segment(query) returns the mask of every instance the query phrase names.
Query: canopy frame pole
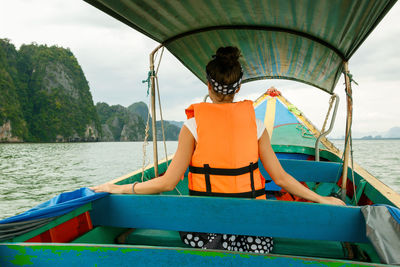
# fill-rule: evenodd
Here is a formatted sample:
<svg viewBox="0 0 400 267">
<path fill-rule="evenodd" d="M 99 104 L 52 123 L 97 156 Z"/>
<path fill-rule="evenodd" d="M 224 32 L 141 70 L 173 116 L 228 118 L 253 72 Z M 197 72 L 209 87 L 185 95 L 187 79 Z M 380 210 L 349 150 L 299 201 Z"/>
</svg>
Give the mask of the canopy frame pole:
<svg viewBox="0 0 400 267">
<path fill-rule="evenodd" d="M 216 26 L 211 26 L 192 30 L 178 34 L 167 39 L 161 43 L 166 46 L 175 41 L 182 38 L 192 35 L 210 31 L 225 30 L 254 30 L 274 32 L 280 32 L 287 33 L 302 37 L 318 43 L 332 51 L 344 61 L 346 61 L 349 59 L 338 48 L 326 41 L 320 38 L 310 34 L 300 31 L 290 29 L 281 27 L 270 26 L 250 25 L 220 25 Z"/>
<path fill-rule="evenodd" d="M 151 94 L 151 108 L 152 122 L 153 144 L 153 149 L 154 173 L 155 177 L 158 177 L 159 173 L 158 172 L 158 158 L 157 139 L 156 118 L 156 113 L 155 92 L 155 69 L 154 67 L 155 55 L 158 50 L 164 46 L 161 44 L 155 48 L 150 54 L 150 72 Z"/>
<path fill-rule="evenodd" d="M 345 89 L 347 102 L 347 117 L 346 121 L 345 142 L 345 146 L 343 164 L 341 197 L 343 201 L 345 201 L 347 192 L 347 181 L 348 167 L 349 159 L 350 145 L 351 131 L 353 107 L 352 90 L 351 86 L 351 82 L 349 74 L 348 63 L 346 60 L 344 64 Z"/>
</svg>

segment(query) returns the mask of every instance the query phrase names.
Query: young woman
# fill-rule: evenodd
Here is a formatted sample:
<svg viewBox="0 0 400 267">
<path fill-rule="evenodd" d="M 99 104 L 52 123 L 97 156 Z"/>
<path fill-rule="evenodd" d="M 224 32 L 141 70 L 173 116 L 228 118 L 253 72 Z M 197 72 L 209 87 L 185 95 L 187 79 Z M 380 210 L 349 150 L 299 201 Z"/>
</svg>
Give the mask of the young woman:
<svg viewBox="0 0 400 267">
<path fill-rule="evenodd" d="M 153 194 L 173 190 L 189 166 L 189 195 L 206 196 L 239 197 L 265 199 L 265 182 L 260 173 L 257 164 L 259 157 L 264 167 L 276 184 L 292 194 L 314 202 L 327 204 L 346 205 L 340 200 L 333 197 L 323 197 L 303 186 L 295 179 L 284 171 L 272 149 L 269 137 L 262 121 L 256 119 L 252 102 L 247 100 L 234 103 L 234 95 L 239 92 L 243 73 L 239 62 L 240 52 L 236 47 L 221 47 L 206 68 L 208 84 L 208 92 L 212 103 L 202 103 L 191 105 L 186 111 L 188 119 L 182 128 L 179 137 L 178 147 L 174 157 L 168 169 L 164 175 L 145 182 L 125 185 L 105 184 L 90 188 L 97 192 L 106 192 L 124 194 Z M 271 238 L 263 237 L 193 233 L 181 233 L 182 240 L 187 244 L 193 247 L 262 253 L 267 253 L 272 250 L 273 242 Z"/>
</svg>

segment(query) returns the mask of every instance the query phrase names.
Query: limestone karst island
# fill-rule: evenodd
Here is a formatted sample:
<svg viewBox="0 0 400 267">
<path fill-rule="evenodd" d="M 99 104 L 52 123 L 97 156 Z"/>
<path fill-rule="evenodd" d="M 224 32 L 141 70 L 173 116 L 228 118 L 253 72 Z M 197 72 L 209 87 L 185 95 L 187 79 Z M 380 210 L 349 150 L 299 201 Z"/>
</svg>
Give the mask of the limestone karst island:
<svg viewBox="0 0 400 267">
<path fill-rule="evenodd" d="M 33 44 L 23 45 L 18 49 L 7 39 L 0 39 L 0 142 L 75 142 L 98 141 L 140 141 L 144 139 L 148 110 L 147 104 L 141 102 L 135 103 L 127 107 L 116 105 L 111 106 L 106 103 L 98 103 L 94 105 L 88 82 L 80 65 L 71 50 L 56 46 L 50 46 Z M 165 122 L 166 140 L 177 140 L 180 128 L 178 124 L 171 122 Z"/>
</svg>

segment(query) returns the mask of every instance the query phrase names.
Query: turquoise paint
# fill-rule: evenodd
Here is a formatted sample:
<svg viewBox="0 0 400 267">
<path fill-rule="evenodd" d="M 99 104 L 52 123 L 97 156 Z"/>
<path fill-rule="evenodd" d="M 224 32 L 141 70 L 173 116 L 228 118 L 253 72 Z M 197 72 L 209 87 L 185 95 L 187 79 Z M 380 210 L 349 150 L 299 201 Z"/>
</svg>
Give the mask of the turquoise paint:
<svg viewBox="0 0 400 267">
<path fill-rule="evenodd" d="M 261 102 L 255 109 L 255 112 L 256 118 L 262 121 L 264 121 L 265 117 L 265 112 L 267 107 L 267 103 L 268 101 L 264 100 L 266 101 Z"/>
<path fill-rule="evenodd" d="M 123 266 L 127 265 L 144 266 L 221 266 L 255 266 L 268 264 L 268 266 L 340 266 L 364 265 L 361 263 L 352 263 L 347 261 L 284 256 L 274 255 L 246 254 L 242 254 L 231 252 L 209 251 L 190 249 L 180 249 L 145 247 L 135 247 L 117 246 L 113 247 L 107 246 L 100 247 L 73 245 L 65 245 L 61 246 L 53 245 L 6 245 L 2 244 L 0 247 L 0 255 L 9 255 L 13 253 L 14 257 L 23 254 L 30 257 L 30 262 L 35 266 L 55 266 L 59 267 L 68 266 Z M 21 266 L 2 256 L 0 256 L 0 266 Z M 55 254 L 51 252 L 55 250 L 59 252 Z"/>
<path fill-rule="evenodd" d="M 314 161 L 303 160 L 283 159 L 279 159 L 280 163 L 285 171 L 291 175 L 299 181 L 304 182 L 321 182 L 336 183 L 338 176 L 336 175 L 341 173 L 341 164 L 332 162 Z M 260 172 L 266 180 L 271 180 L 270 176 L 260 162 L 259 163 Z"/>
<path fill-rule="evenodd" d="M 9 263 L 14 265 L 15 266 L 22 266 L 33 265 L 33 264 L 32 260 L 38 256 L 33 256 L 28 254 L 25 247 L 21 246 L 14 246 L 10 245 L 6 247 L 10 249 L 9 253 L 1 253 L 1 246 L 0 249 L 0 266 L 3 266 L 2 263 L 4 259 L 4 262 L 9 262 Z"/>
</svg>

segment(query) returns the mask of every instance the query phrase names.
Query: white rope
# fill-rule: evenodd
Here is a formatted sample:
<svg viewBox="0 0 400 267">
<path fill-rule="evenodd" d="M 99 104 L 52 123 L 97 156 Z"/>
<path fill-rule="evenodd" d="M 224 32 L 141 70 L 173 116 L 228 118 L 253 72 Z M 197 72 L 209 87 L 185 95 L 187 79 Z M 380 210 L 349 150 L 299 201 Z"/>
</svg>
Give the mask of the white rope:
<svg viewBox="0 0 400 267">
<path fill-rule="evenodd" d="M 168 158 L 168 154 L 167 150 L 165 134 L 164 125 L 163 115 L 162 110 L 160 92 L 159 87 L 158 76 L 157 76 L 160 65 L 162 59 L 164 48 L 164 46 L 161 51 L 160 57 L 158 63 L 155 74 L 155 77 L 157 93 L 159 105 L 160 115 L 161 124 L 163 141 L 165 156 L 167 168 L 168 168 L 169 164 L 168 163 L 169 159 Z M 182 194 L 177 187 L 178 186 L 175 186 L 175 190 L 180 194 L 178 195 L 182 195 Z M 153 135 L 155 134 L 157 133 L 153 133 Z"/>
<path fill-rule="evenodd" d="M 147 153 L 147 149 L 149 133 L 149 129 L 150 113 L 150 109 L 148 108 L 147 120 L 145 130 L 145 136 L 142 147 L 143 154 L 142 169 L 142 173 L 141 180 L 143 183 L 144 179 L 144 171 L 147 164 L 146 162 Z M 150 103 L 150 98 L 149 100 L 149 105 Z"/>
<path fill-rule="evenodd" d="M 162 111 L 161 104 L 160 95 L 159 91 L 158 78 L 156 77 L 157 92 L 159 105 L 160 113 L 161 124 L 162 132 L 163 141 L 165 154 L 166 161 L 167 167 L 168 169 L 168 155 L 167 151 L 166 142 L 164 126 Z"/>
<path fill-rule="evenodd" d="M 160 114 L 161 123 L 163 142 L 165 155 L 167 168 L 168 168 L 168 156 L 166 144 L 165 132 L 164 127 L 164 123 L 162 111 L 160 95 L 158 79 L 158 76 L 157 76 L 160 65 L 162 59 L 164 48 L 163 46 L 161 52 L 161 53 L 156 70 L 155 75 L 156 86 L 158 98 Z"/>
</svg>

